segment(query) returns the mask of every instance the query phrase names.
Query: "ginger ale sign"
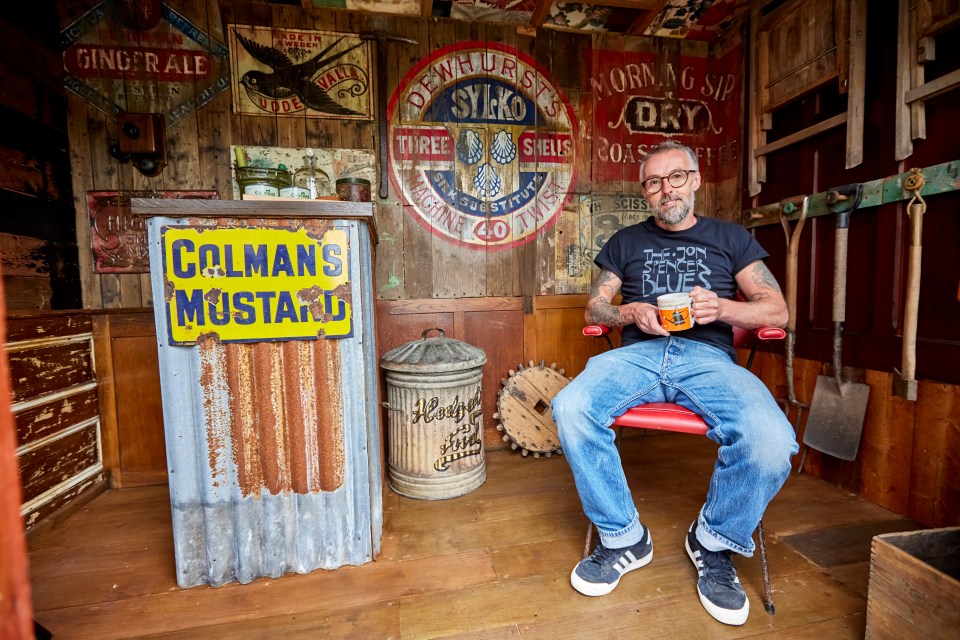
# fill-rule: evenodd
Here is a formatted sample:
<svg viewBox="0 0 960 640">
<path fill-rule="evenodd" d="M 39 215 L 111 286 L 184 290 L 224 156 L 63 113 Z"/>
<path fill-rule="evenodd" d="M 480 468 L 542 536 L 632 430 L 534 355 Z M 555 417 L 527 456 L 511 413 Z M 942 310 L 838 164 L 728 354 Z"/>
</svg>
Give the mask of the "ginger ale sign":
<svg viewBox="0 0 960 640">
<path fill-rule="evenodd" d="M 166 307 L 170 344 L 195 344 L 200 337 L 214 337 L 221 342 L 267 341 L 351 337 L 352 321 L 349 276 L 349 249 L 346 230 L 332 226 L 321 230 L 300 228 L 220 228 L 170 225 L 161 228 Z"/>
</svg>

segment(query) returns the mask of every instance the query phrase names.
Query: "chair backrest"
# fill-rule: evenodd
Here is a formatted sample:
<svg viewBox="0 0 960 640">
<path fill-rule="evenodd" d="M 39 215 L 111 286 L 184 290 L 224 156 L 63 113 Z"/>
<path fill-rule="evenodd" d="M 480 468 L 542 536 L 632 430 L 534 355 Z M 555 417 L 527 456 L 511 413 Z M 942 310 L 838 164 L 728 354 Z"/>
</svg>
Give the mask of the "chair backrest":
<svg viewBox="0 0 960 640">
<path fill-rule="evenodd" d="M 733 346 L 736 348 L 751 346 L 756 337 L 754 331 L 733 325 Z"/>
</svg>

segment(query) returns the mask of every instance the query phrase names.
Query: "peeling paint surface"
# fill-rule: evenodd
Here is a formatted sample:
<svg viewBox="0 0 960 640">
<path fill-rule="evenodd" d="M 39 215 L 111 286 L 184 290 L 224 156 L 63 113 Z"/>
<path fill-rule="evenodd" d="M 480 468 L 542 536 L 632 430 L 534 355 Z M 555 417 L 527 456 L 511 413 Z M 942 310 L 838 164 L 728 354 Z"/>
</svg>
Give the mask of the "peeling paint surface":
<svg viewBox="0 0 960 640">
<path fill-rule="evenodd" d="M 178 584 L 182 587 L 252 581 L 260 577 L 366 563 L 379 551 L 382 522 L 379 427 L 376 400 L 376 358 L 373 335 L 371 245 L 367 227 L 358 221 L 333 221 L 348 235 L 351 281 L 338 285 L 335 294 L 352 301 L 353 335 L 342 339 L 224 342 L 209 334 L 191 345 L 171 345 L 165 340 L 167 315 L 161 305 L 156 313 L 165 431 L 167 445 Z M 161 227 L 198 221 L 156 217 L 149 221 L 151 259 L 159 259 Z M 161 269 L 152 283 L 157 300 L 164 292 Z"/>
</svg>

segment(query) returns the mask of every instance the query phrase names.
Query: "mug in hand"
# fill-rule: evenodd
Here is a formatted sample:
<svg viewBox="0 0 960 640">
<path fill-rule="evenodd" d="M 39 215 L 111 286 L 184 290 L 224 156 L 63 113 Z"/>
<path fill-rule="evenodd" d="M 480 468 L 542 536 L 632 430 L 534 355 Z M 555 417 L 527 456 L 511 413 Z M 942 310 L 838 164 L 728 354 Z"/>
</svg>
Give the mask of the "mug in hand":
<svg viewBox="0 0 960 640">
<path fill-rule="evenodd" d="M 657 302 L 662 326 L 668 331 L 681 331 L 691 328 L 695 323 L 691 310 L 691 299 L 689 293 L 672 293 L 659 296 Z"/>
</svg>

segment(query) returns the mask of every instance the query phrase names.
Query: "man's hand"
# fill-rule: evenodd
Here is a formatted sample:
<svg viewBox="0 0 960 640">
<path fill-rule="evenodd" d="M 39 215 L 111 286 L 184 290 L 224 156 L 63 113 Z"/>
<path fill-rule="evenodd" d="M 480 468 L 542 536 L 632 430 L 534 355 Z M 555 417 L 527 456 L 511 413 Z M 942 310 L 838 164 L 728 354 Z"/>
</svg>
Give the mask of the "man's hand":
<svg viewBox="0 0 960 640">
<path fill-rule="evenodd" d="M 690 293 L 691 301 L 691 313 L 696 323 L 705 325 L 714 322 L 719 318 L 720 312 L 720 302 L 717 294 L 713 291 L 697 286 L 692 289 Z"/>
<path fill-rule="evenodd" d="M 635 302 L 622 305 L 619 308 L 621 317 L 633 323 L 643 332 L 654 335 L 668 336 L 671 334 L 661 326 L 659 312 L 656 306 L 646 303 Z"/>
<path fill-rule="evenodd" d="M 585 309 L 585 321 L 590 324 L 601 324 L 611 327 L 619 327 L 634 324 L 644 332 L 655 335 L 669 336 L 669 334 L 660 324 L 658 309 L 653 305 L 639 302 L 616 305 L 612 304 L 612 300 L 619 292 L 622 283 L 618 276 L 606 269 L 602 269 L 594 284 Z"/>
</svg>

